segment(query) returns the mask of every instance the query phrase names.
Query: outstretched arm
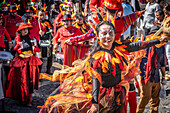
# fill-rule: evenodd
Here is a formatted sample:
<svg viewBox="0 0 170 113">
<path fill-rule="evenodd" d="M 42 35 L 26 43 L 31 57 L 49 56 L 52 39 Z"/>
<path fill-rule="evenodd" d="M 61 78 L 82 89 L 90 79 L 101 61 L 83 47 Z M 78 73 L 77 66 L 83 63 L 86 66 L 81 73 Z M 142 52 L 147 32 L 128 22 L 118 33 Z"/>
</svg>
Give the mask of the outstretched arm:
<svg viewBox="0 0 170 113">
<path fill-rule="evenodd" d="M 65 43 L 70 44 L 75 43 L 73 42 L 78 42 L 85 41 L 94 37 L 95 37 L 95 34 L 91 32 L 94 30 L 91 28 L 87 33 L 82 35 L 73 37 L 68 39 L 68 40 L 65 41 Z"/>
<path fill-rule="evenodd" d="M 168 38 L 167 36 L 162 36 L 161 38 L 148 41 L 145 41 L 133 42 L 127 45 L 127 48 L 126 48 L 128 52 L 132 52 L 147 48 L 155 45 L 158 44 L 162 43 L 167 42 Z"/>
</svg>

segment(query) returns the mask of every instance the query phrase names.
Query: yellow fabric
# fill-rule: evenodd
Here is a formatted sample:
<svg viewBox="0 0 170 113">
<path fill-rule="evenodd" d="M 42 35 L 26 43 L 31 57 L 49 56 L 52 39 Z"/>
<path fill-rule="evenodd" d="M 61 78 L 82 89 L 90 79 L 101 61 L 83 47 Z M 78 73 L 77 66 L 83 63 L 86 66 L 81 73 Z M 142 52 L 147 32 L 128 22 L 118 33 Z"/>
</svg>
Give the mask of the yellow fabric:
<svg viewBox="0 0 170 113">
<path fill-rule="evenodd" d="M 31 50 L 27 51 L 25 51 L 20 54 L 18 55 L 23 58 L 27 58 L 33 56 L 33 54 Z"/>
</svg>

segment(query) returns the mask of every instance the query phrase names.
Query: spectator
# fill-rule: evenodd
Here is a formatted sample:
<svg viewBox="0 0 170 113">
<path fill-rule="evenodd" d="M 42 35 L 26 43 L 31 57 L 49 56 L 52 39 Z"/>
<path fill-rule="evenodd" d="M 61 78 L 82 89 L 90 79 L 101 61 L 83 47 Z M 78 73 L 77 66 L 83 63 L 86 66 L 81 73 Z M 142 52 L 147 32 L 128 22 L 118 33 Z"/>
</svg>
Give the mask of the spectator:
<svg viewBox="0 0 170 113">
<path fill-rule="evenodd" d="M 164 0 L 157 0 L 157 2 L 162 10 L 164 7 Z"/>
<path fill-rule="evenodd" d="M 156 17 L 157 19 L 154 23 L 154 25 L 158 25 L 160 28 L 164 18 L 164 13 L 162 9 L 158 9 L 160 10 L 156 11 Z"/>
<path fill-rule="evenodd" d="M 144 14 L 144 18 L 143 27 L 145 31 L 145 35 L 148 35 L 150 31 L 150 29 L 155 25 L 153 24 L 156 20 L 156 12 L 159 8 L 160 10 L 160 8 L 159 4 L 154 1 L 156 0 L 148 0 L 148 2 L 145 9 L 146 10 Z"/>
<path fill-rule="evenodd" d="M 140 87 L 141 92 L 140 95 L 140 101 L 139 101 L 136 113 L 143 113 L 145 109 L 145 107 L 150 101 L 150 112 L 153 113 L 158 113 L 158 109 L 160 100 L 159 97 L 159 93 L 161 88 L 160 81 L 160 74 L 159 69 L 161 69 L 162 79 L 163 82 L 165 74 L 165 68 L 164 51 L 164 46 L 160 47 L 161 48 L 157 48 L 154 46 L 150 47 L 152 48 L 147 48 L 146 52 L 146 56 L 142 59 L 140 66 L 141 73 L 139 77 Z M 158 29 L 159 31 L 159 26 L 155 26 L 151 28 L 150 33 L 150 34 L 154 34 Z M 150 35 L 145 38 L 151 38 L 152 35 Z"/>
<path fill-rule="evenodd" d="M 56 10 L 55 5 L 56 4 L 52 4 L 51 6 L 50 15 L 50 19 L 53 24 L 55 18 L 59 13 L 60 12 Z"/>
</svg>

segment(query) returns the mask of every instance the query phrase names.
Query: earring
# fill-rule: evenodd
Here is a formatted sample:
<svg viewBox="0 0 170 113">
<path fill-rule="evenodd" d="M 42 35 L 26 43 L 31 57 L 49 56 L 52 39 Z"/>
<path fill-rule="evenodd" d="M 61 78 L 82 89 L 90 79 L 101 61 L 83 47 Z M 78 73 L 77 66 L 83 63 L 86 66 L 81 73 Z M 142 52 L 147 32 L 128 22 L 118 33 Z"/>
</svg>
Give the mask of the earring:
<svg viewBox="0 0 170 113">
<path fill-rule="evenodd" d="M 102 45 L 99 39 L 97 39 L 97 42 L 101 47 Z"/>
</svg>

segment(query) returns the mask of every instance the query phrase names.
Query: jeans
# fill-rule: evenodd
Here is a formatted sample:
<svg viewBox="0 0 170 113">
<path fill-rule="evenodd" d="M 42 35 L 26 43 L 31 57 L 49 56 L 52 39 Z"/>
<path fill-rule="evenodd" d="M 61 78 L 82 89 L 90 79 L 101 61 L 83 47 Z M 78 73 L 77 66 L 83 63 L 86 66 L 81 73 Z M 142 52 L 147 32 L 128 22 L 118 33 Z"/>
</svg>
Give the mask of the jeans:
<svg viewBox="0 0 170 113">
<path fill-rule="evenodd" d="M 170 74 L 170 42 L 168 42 L 165 46 L 166 54 L 166 55 L 168 61 L 169 71 Z"/>
</svg>

